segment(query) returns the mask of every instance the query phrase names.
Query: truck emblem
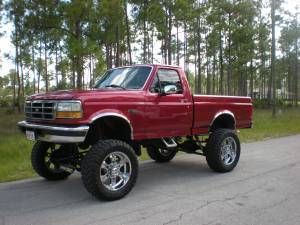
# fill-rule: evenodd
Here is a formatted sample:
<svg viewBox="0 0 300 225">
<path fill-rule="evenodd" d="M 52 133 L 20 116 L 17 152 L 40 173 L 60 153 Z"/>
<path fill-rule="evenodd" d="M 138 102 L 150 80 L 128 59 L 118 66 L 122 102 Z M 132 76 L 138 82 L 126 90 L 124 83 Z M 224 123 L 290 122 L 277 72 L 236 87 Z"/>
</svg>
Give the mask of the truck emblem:
<svg viewBox="0 0 300 225">
<path fill-rule="evenodd" d="M 131 114 L 138 114 L 139 112 L 139 110 L 131 109 L 130 109 L 127 111 Z"/>
</svg>

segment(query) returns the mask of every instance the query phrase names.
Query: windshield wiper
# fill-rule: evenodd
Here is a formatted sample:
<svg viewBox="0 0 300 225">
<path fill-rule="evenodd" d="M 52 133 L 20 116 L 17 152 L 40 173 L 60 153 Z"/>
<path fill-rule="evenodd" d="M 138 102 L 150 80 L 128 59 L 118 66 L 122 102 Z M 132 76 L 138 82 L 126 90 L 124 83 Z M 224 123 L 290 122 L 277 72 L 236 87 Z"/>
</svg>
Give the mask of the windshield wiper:
<svg viewBox="0 0 300 225">
<path fill-rule="evenodd" d="M 112 84 L 104 86 L 106 87 L 119 88 L 123 89 L 124 90 L 128 90 L 126 88 L 120 85 Z"/>
</svg>

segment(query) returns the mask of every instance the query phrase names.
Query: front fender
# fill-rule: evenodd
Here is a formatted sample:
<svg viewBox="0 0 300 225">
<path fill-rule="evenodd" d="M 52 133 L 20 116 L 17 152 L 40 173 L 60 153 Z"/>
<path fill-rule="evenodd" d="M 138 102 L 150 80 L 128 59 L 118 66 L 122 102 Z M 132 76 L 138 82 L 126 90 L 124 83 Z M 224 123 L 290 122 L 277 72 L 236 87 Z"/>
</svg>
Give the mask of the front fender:
<svg viewBox="0 0 300 225">
<path fill-rule="evenodd" d="M 89 117 L 89 124 L 91 124 L 95 122 L 97 120 L 101 118 L 108 117 L 117 117 L 122 119 L 127 122 L 130 127 L 131 131 L 131 139 L 133 139 L 133 129 L 131 121 L 129 120 L 127 116 L 122 113 L 121 111 L 114 109 L 107 109 L 103 110 L 96 112 Z"/>
</svg>

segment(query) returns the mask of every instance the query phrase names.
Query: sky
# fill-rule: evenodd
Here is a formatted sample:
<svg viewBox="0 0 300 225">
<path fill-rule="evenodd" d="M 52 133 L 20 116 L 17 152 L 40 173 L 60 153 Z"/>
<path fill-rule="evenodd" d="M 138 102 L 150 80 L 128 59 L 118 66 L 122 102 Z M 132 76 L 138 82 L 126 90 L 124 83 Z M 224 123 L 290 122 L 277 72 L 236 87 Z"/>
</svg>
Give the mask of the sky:
<svg viewBox="0 0 300 225">
<path fill-rule="evenodd" d="M 9 54 L 10 55 L 14 55 L 14 47 L 10 41 L 10 37 L 12 29 L 12 25 L 10 24 L 3 24 L 0 28 L 0 32 L 4 34 L 3 35 L 0 39 L 0 76 L 2 76 L 8 74 L 11 69 L 14 69 L 14 65 L 11 60 L 6 58 L 5 55 Z M 295 13 L 298 6 L 298 12 L 300 9 L 300 0 L 285 0 L 285 3 L 282 5 L 285 10 L 291 12 L 291 13 Z M 277 28 L 277 35 L 275 36 L 279 37 L 279 33 Z"/>
</svg>

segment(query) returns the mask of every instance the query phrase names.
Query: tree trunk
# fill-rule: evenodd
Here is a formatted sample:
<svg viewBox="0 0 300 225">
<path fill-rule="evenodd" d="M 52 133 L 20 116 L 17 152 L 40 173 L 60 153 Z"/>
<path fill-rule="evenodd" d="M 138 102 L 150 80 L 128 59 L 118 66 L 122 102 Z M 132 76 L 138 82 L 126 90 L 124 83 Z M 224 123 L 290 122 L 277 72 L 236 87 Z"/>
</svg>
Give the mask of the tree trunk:
<svg viewBox="0 0 300 225">
<path fill-rule="evenodd" d="M 202 87 L 201 70 L 201 37 L 200 28 L 201 26 L 199 16 L 197 19 L 197 42 L 196 40 L 197 44 L 197 59 L 198 75 L 197 73 L 198 79 L 198 92 L 201 93 L 202 91 Z"/>
<path fill-rule="evenodd" d="M 46 37 L 45 35 L 44 42 L 44 53 L 45 69 L 45 84 L 46 92 L 48 92 L 49 85 L 48 82 L 48 75 L 47 60 L 48 60 L 47 57 L 47 42 Z"/>
<path fill-rule="evenodd" d="M 253 72 L 253 58 L 251 58 L 250 69 L 250 95 L 252 99 L 254 97 L 253 93 L 254 89 L 253 91 L 254 87 L 254 83 L 253 78 L 254 80 L 253 74 L 254 70 Z"/>
<path fill-rule="evenodd" d="M 214 52 L 213 59 L 213 65 L 212 80 L 212 94 L 215 94 L 215 84 L 216 70 L 216 52 Z"/>
<path fill-rule="evenodd" d="M 291 101 L 293 100 L 292 91 L 292 72 L 291 57 L 290 52 L 288 52 L 287 55 L 288 55 L 287 58 L 287 62 L 286 62 L 288 67 L 287 70 L 287 80 L 288 96 L 288 100 Z"/>
<path fill-rule="evenodd" d="M 92 54 L 90 54 L 89 59 L 89 68 L 90 82 L 89 87 L 91 88 L 93 86 L 94 82 L 94 78 L 92 69 L 93 67 L 93 58 Z"/>
<path fill-rule="evenodd" d="M 116 53 L 115 62 L 115 66 L 118 67 L 120 66 L 120 45 L 119 41 L 120 43 L 119 30 L 119 25 L 118 23 L 116 30 Z"/>
<path fill-rule="evenodd" d="M 17 83 L 18 89 L 17 94 L 17 98 L 16 105 L 19 113 L 20 112 L 21 112 L 20 102 L 21 90 L 21 83 L 20 79 L 19 66 L 19 46 L 17 42 L 16 47 L 16 67 Z"/>
<path fill-rule="evenodd" d="M 180 50 L 179 35 L 179 25 L 177 20 L 176 23 L 176 63 L 179 67 L 180 63 L 180 58 L 179 53 L 180 55 Z"/>
<path fill-rule="evenodd" d="M 20 54 L 19 63 L 20 67 L 21 79 L 21 84 L 20 82 L 21 88 L 21 93 L 22 101 L 19 103 L 22 105 L 24 98 L 25 94 L 24 81 L 24 75 L 23 66 L 22 55 L 21 50 L 22 52 L 21 48 L 20 51 L 19 56 Z"/>
<path fill-rule="evenodd" d="M 56 84 L 56 88 L 57 90 L 59 85 L 58 70 L 58 46 L 56 42 L 55 53 L 55 72 Z"/>
<path fill-rule="evenodd" d="M 154 31 L 152 28 L 151 37 L 151 62 L 153 65 L 154 61 Z"/>
<path fill-rule="evenodd" d="M 13 74 L 12 82 L 13 86 L 13 95 L 12 110 L 14 111 L 16 103 L 16 68 Z"/>
<path fill-rule="evenodd" d="M 228 43 L 228 67 L 227 84 L 227 88 L 228 92 L 227 93 L 228 95 L 232 95 L 232 90 L 230 89 L 232 89 L 231 85 L 232 75 L 232 70 L 231 53 L 231 27 L 230 29 L 231 23 L 231 13 L 229 13 L 229 26 Z"/>
<path fill-rule="evenodd" d="M 35 95 L 36 91 L 36 81 L 35 66 L 35 55 L 34 48 L 32 45 L 32 57 L 31 55 L 32 59 L 32 65 L 33 79 L 33 92 Z"/>
<path fill-rule="evenodd" d="M 61 83 L 63 88 L 65 89 L 67 85 L 66 77 L 67 75 L 65 72 L 64 68 L 61 68 Z M 61 47 L 60 45 L 59 54 L 60 62 L 62 63 L 63 60 Z"/>
<path fill-rule="evenodd" d="M 299 87 L 298 80 L 299 74 L 298 74 L 299 72 L 298 61 L 299 63 L 298 58 L 298 38 L 299 33 L 298 24 L 298 14 L 297 12 L 296 21 L 296 25 L 297 33 L 298 35 L 296 35 L 295 46 L 295 106 L 298 107 L 299 94 L 298 85 Z"/>
<path fill-rule="evenodd" d="M 199 46 L 200 48 L 200 41 L 197 41 L 197 70 L 198 74 L 197 72 L 198 82 L 198 93 L 202 93 L 202 83 L 201 72 L 202 74 L 201 67 L 201 54 Z"/>
<path fill-rule="evenodd" d="M 245 68 L 244 72 L 245 74 L 244 73 L 242 78 L 243 84 L 243 96 L 247 96 L 248 90 L 248 82 L 247 84 L 248 78 L 248 72 Z"/>
<path fill-rule="evenodd" d="M 71 59 L 72 69 L 72 88 L 75 89 L 76 87 L 76 77 L 75 66 L 76 68 L 75 64 L 76 64 L 75 58 L 73 55 Z"/>
<path fill-rule="evenodd" d="M 150 52 L 151 47 L 150 40 L 150 36 L 148 32 L 147 33 L 147 63 L 150 63 L 151 59 L 151 50 Z M 148 27 L 148 30 L 151 30 L 151 28 L 149 29 Z M 153 32 L 153 29 L 152 30 Z"/>
<path fill-rule="evenodd" d="M 224 72 L 223 63 L 223 50 L 222 37 L 222 33 L 220 29 L 219 34 L 219 58 L 220 74 L 219 91 L 222 96 L 224 94 L 223 83 Z"/>
<path fill-rule="evenodd" d="M 273 99 L 272 104 L 272 116 L 275 117 L 276 115 L 276 83 L 275 64 L 276 56 L 275 35 L 275 0 L 272 0 L 271 12 L 272 30 L 272 37 L 271 56 L 271 69 L 272 87 L 273 88 L 272 95 Z"/>
<path fill-rule="evenodd" d="M 107 69 L 111 69 L 112 68 L 112 64 L 111 49 L 111 45 L 109 44 L 105 44 L 106 54 L 106 61 Z"/>
<path fill-rule="evenodd" d="M 19 113 L 20 112 L 21 112 L 20 102 L 20 98 L 21 92 L 20 94 L 21 88 L 20 89 L 21 82 L 20 82 L 19 65 L 19 44 L 18 27 L 17 27 L 18 25 L 15 18 L 14 24 L 15 26 L 15 36 L 16 40 L 15 49 L 15 64 L 16 68 L 17 84 L 18 88 L 17 93 L 17 98 L 15 102 L 14 103 L 13 110 L 16 105 Z"/>
<path fill-rule="evenodd" d="M 262 68 L 261 66 L 262 82 L 262 88 L 263 86 L 262 90 L 263 88 L 262 94 L 262 98 L 265 99 L 266 97 L 266 80 L 265 65 L 265 51 L 264 53 L 262 49 L 261 51 L 261 60 Z"/>
<path fill-rule="evenodd" d="M 127 36 L 127 46 L 128 50 L 129 62 L 130 66 L 132 63 L 132 57 L 131 44 L 130 37 L 131 33 L 130 31 L 129 22 L 127 10 L 127 0 L 125 0 L 124 3 L 125 19 L 126 28 Z"/>
<path fill-rule="evenodd" d="M 39 94 L 40 90 L 40 84 L 42 65 L 42 41 L 40 36 L 39 45 L 39 57 L 40 63 L 39 67 L 40 67 L 38 71 L 38 86 L 37 90 Z"/>
<path fill-rule="evenodd" d="M 186 32 L 187 28 L 186 21 L 184 21 L 184 32 L 183 30 L 184 36 L 184 44 L 183 42 L 184 46 L 184 56 L 183 54 L 184 60 L 184 71 L 187 72 L 188 63 L 187 60 L 188 62 L 187 55 L 187 36 Z"/>
<path fill-rule="evenodd" d="M 81 89 L 83 87 L 82 83 L 83 85 L 82 81 L 83 75 L 82 60 L 81 56 L 77 55 L 75 58 L 75 62 L 77 77 L 76 87 L 77 89 Z"/>
<path fill-rule="evenodd" d="M 168 43 L 167 47 L 168 55 L 168 64 L 171 65 L 172 63 L 172 48 L 171 44 L 172 40 L 172 12 L 171 7 L 169 7 L 168 12 L 168 16 L 167 18 L 168 24 L 167 28 L 168 27 L 167 43 Z"/>
<path fill-rule="evenodd" d="M 195 76 L 194 81 L 195 85 L 194 88 L 194 92 L 195 94 L 199 94 L 198 80 L 197 71 L 197 53 L 196 55 L 195 53 L 194 62 L 194 72 Z M 198 43 L 194 42 L 194 52 L 196 53 L 197 51 L 197 44 Z"/>
<path fill-rule="evenodd" d="M 18 46 L 16 41 L 15 52 L 16 56 L 15 57 L 15 67 L 14 82 L 14 94 L 13 111 L 17 105 L 17 107 L 19 112 L 20 112 L 19 100 L 20 94 L 20 87 L 19 70 L 19 62 L 18 56 L 19 58 L 18 50 Z M 17 91 L 17 97 L 16 94 L 16 84 L 18 88 Z"/>
<path fill-rule="evenodd" d="M 25 93 L 24 86 L 24 75 L 23 66 L 22 51 L 20 47 L 19 52 L 19 64 L 20 68 L 21 80 L 20 84 L 21 86 L 21 93 L 22 101 L 23 101 L 25 95 L 24 91 Z M 21 105 L 23 103 L 21 102 L 20 102 Z"/>
<path fill-rule="evenodd" d="M 147 21 L 147 15 L 148 1 L 146 0 L 144 2 L 144 11 L 145 9 L 143 20 L 143 63 L 147 63 L 147 54 L 148 56 L 147 51 L 147 24 L 146 19 Z"/>
<path fill-rule="evenodd" d="M 210 68 L 209 64 L 210 66 L 210 58 L 207 58 L 206 68 L 207 80 L 206 94 L 210 95 L 209 94 L 211 93 L 210 88 L 211 88 L 210 85 L 210 71 L 209 66 Z"/>
<path fill-rule="evenodd" d="M 75 62 L 77 77 L 77 88 L 80 89 L 82 88 L 83 69 L 83 67 L 82 57 L 81 53 L 77 53 L 75 57 Z M 78 19 L 75 23 L 75 35 L 77 40 L 79 41 L 82 37 L 81 23 Z"/>
</svg>

